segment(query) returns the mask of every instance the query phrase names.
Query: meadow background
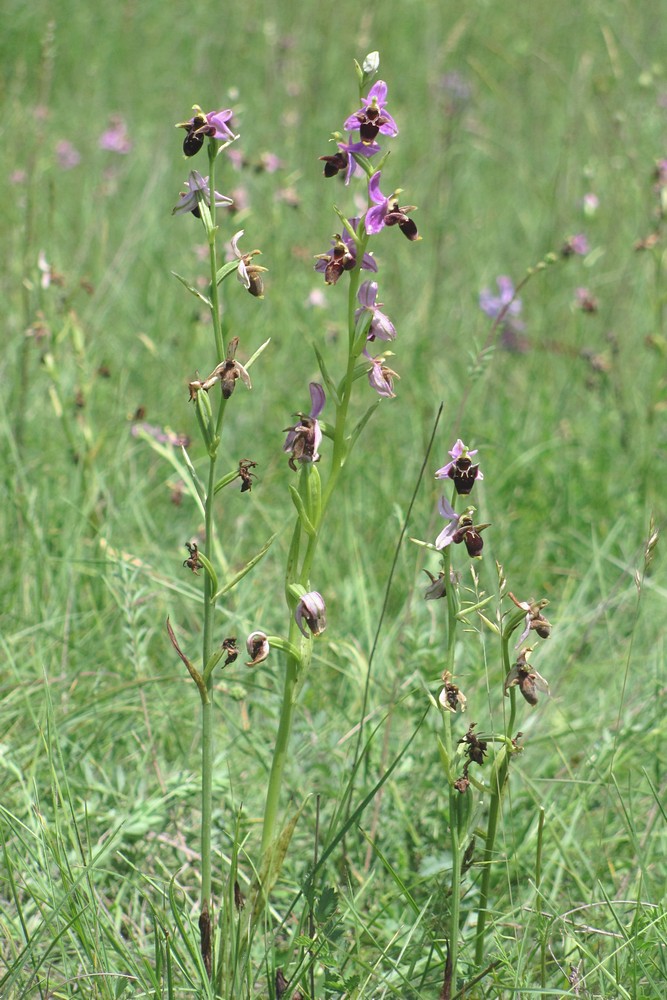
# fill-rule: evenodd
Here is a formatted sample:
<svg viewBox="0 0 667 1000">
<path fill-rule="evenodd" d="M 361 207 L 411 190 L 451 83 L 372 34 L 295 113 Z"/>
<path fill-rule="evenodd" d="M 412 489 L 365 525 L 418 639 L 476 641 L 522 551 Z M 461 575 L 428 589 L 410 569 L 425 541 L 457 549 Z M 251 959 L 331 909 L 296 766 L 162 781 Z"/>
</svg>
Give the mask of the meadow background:
<svg viewBox="0 0 667 1000">
<path fill-rule="evenodd" d="M 382 300 L 396 327 L 397 399 L 382 402 L 353 457 L 318 560 L 317 589 L 326 594 L 329 621 L 297 714 L 284 800 L 308 797 L 274 902 L 284 914 L 313 856 L 316 794 L 320 796 L 322 829 L 334 828 L 364 700 L 369 658 L 400 533 L 440 402 L 444 403 L 428 473 L 418 492 L 407 533 L 432 540 L 438 531 L 436 470 L 457 436 L 478 449 L 485 477 L 475 501 L 488 528 L 479 585 L 493 593 L 497 559 L 520 599 L 547 597 L 554 631 L 537 664 L 553 694 L 520 716 L 526 750 L 513 766 L 494 879 L 490 970 L 476 988 L 479 996 L 661 997 L 667 989 L 665 631 L 666 576 L 659 546 L 645 574 L 646 540 L 665 520 L 667 427 L 665 273 L 654 169 L 667 152 L 667 44 L 661 3 L 502 1 L 239 5 L 4 3 L 1 51 L 3 209 L 0 240 L 2 302 L 0 666 L 0 997 L 205 996 L 185 944 L 196 909 L 199 800 L 196 743 L 198 699 L 164 632 L 167 614 L 198 644 L 201 587 L 181 566 L 199 517 L 168 462 L 131 434 L 133 415 L 193 437 L 193 462 L 199 447 L 186 382 L 210 364 L 210 336 L 193 301 L 170 273 L 205 274 L 192 251 L 202 240 L 195 220 L 170 215 L 188 170 L 174 126 L 197 101 L 205 110 L 232 107 L 247 168 L 218 170 L 218 190 L 243 191 L 247 205 L 220 224 L 262 250 L 267 276 L 265 301 L 232 295 L 229 322 L 254 346 L 272 340 L 253 372 L 254 392 L 235 395 L 232 466 L 243 456 L 259 462 L 253 493 L 225 498 L 222 537 L 230 568 L 242 565 L 274 529 L 281 534 L 267 557 L 219 613 L 222 635 L 283 628 L 282 575 L 291 519 L 282 431 L 308 402 L 307 383 L 318 375 L 311 340 L 335 356 L 345 317 L 342 289 L 326 287 L 311 265 L 338 227 L 331 203 L 346 207 L 352 194 L 320 174 L 329 136 L 358 105 L 353 60 L 377 48 L 400 136 L 386 169 L 415 213 L 423 241 L 411 247 L 394 232 L 381 246 Z M 437 712 L 424 716 L 442 670 L 442 610 L 422 600 L 429 556 L 406 541 L 401 547 L 372 668 L 367 709 L 373 740 L 354 794 L 360 803 L 400 754 L 400 761 L 348 838 L 346 866 L 335 853 L 321 878 L 339 893 L 326 957 L 317 971 L 317 995 L 438 997 L 441 986 L 447 814 L 435 738 Z M 223 871 L 237 812 L 249 857 L 256 845 L 279 703 L 280 657 L 251 672 L 240 663 L 219 679 L 216 827 Z M 534 275 L 522 291 L 525 350 L 497 350 L 477 364 L 490 324 L 477 299 L 503 273 L 517 281 L 568 237 L 583 231 L 591 249 Z M 471 633 L 459 657 L 470 720 L 502 714 L 497 655 L 489 635 Z M 257 970 L 257 995 L 273 995 L 275 967 L 288 968 L 295 950 L 288 921 Z M 125 120 L 131 149 L 117 153 L 98 146 L 112 114 Z M 577 287 L 589 288 L 599 307 L 589 314 L 575 304 Z M 167 896 L 174 876 L 185 926 L 177 927 Z M 43 289 L 39 253 L 61 277 Z M 266 152 L 280 158 L 277 172 L 253 168 Z M 461 104 L 452 103 L 452 73 L 468 88 Z M 81 155 L 77 165 L 63 165 L 64 140 Z M 535 860 L 541 809 L 545 811 L 541 856 Z M 634 246 L 655 231 L 658 243 L 642 252 Z M 175 956 L 168 992 L 166 936 Z M 583 199 L 592 192 L 600 207 L 587 216 Z"/>
</svg>

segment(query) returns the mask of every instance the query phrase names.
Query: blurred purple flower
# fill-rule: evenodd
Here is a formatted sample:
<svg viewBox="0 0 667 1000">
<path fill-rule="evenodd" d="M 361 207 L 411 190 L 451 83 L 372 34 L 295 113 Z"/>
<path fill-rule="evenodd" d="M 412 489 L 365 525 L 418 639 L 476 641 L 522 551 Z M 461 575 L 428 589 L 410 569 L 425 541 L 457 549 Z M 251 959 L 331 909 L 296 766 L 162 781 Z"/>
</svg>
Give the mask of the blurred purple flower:
<svg viewBox="0 0 667 1000">
<path fill-rule="evenodd" d="M 515 289 L 512 280 L 507 276 L 500 276 L 496 279 L 500 294 L 496 296 L 492 295 L 488 288 L 483 289 L 479 296 L 479 306 L 491 319 L 496 319 L 502 314 L 503 318 L 519 316 L 522 310 L 522 303 L 520 299 L 514 297 Z"/>
<path fill-rule="evenodd" d="M 584 234 L 577 234 L 567 239 L 561 248 L 561 256 L 566 257 L 575 255 L 579 255 L 583 256 L 587 254 L 589 250 L 589 246 L 587 238 Z"/>
<path fill-rule="evenodd" d="M 392 321 L 379 309 L 383 303 L 377 303 L 378 284 L 374 281 L 366 281 L 361 284 L 357 296 L 361 307 L 355 311 L 355 323 L 356 325 L 364 312 L 370 312 L 372 316 L 367 338 L 369 342 L 377 339 L 385 341 L 393 341 L 396 336 L 396 331 Z"/>
<path fill-rule="evenodd" d="M 393 118 L 386 110 L 387 84 L 383 81 L 377 81 L 370 90 L 367 96 L 363 101 L 363 106 L 346 120 L 343 127 L 345 131 L 360 131 L 360 138 L 363 143 L 372 143 L 378 133 L 390 136 L 396 136 L 399 130 Z"/>
<path fill-rule="evenodd" d="M 185 434 L 177 434 L 167 428 L 165 429 L 147 422 L 139 422 L 133 424 L 131 428 L 131 433 L 133 437 L 147 436 L 162 444 L 168 444 L 174 447 L 179 447 L 188 448 L 191 442 L 189 437 Z"/>
<path fill-rule="evenodd" d="M 81 155 L 77 149 L 67 140 L 61 140 L 56 144 L 55 151 L 57 161 L 60 168 L 64 170 L 70 170 L 77 166 L 81 160 Z"/>
<path fill-rule="evenodd" d="M 100 136 L 98 142 L 99 148 L 124 155 L 129 153 L 133 146 L 124 121 L 122 116 L 116 114 L 109 117 L 109 126 Z"/>
</svg>

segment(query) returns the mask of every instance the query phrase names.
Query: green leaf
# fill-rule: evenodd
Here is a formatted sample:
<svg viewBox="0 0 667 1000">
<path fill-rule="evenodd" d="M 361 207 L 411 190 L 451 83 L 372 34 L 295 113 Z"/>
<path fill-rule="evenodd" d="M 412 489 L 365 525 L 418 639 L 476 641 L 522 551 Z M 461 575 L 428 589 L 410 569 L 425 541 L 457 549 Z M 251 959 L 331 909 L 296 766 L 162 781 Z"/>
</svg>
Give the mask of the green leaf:
<svg viewBox="0 0 667 1000">
<path fill-rule="evenodd" d="M 304 503 L 298 490 L 294 485 L 290 484 L 289 488 L 291 497 L 296 509 L 302 526 L 305 532 L 311 537 L 315 537 L 315 529 L 307 514 Z"/>
<path fill-rule="evenodd" d="M 181 282 L 188 291 L 204 304 L 206 305 L 209 310 L 212 310 L 212 305 L 211 300 L 192 285 L 182 276 L 173 270 L 171 273 Z"/>
<path fill-rule="evenodd" d="M 250 559 L 246 565 L 229 579 L 219 590 L 215 592 L 211 600 L 213 604 L 222 596 L 230 590 L 249 572 L 262 559 L 277 536 L 275 532 L 267 541 L 254 557 Z"/>
<path fill-rule="evenodd" d="M 340 405 L 340 397 L 332 378 L 329 374 L 324 358 L 318 346 L 315 344 L 313 345 L 322 377 L 326 385 L 329 394 L 332 398 L 337 408 Z"/>
<path fill-rule="evenodd" d="M 226 263 L 216 272 L 216 283 L 219 285 L 225 278 L 238 269 L 239 260 L 235 258 L 234 260 Z"/>
</svg>

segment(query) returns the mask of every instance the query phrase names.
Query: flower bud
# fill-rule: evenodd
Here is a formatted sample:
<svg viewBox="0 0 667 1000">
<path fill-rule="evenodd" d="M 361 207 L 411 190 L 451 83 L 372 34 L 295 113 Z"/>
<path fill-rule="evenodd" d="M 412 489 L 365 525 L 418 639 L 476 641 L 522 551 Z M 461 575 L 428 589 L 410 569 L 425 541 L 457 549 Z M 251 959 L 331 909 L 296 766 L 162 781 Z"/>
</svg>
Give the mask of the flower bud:
<svg viewBox="0 0 667 1000">
<path fill-rule="evenodd" d="M 326 629 L 326 607 L 322 595 L 318 592 L 309 592 L 302 597 L 297 606 L 295 612 L 296 623 L 304 636 L 308 638 L 308 632 L 304 626 L 304 622 L 314 637 L 319 635 Z"/>
<path fill-rule="evenodd" d="M 254 631 L 248 637 L 246 643 L 248 654 L 251 658 L 246 664 L 248 666 L 255 666 L 266 660 L 270 652 L 270 646 L 266 634 L 260 631 Z"/>
</svg>

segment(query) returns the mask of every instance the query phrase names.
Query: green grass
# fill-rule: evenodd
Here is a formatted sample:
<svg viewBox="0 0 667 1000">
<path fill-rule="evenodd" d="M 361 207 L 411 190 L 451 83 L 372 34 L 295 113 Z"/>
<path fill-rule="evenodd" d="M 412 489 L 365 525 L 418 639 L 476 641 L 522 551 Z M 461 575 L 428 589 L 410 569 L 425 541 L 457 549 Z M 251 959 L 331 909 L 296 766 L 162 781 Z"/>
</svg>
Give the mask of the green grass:
<svg viewBox="0 0 667 1000">
<path fill-rule="evenodd" d="M 318 557 L 317 588 L 327 595 L 330 622 L 299 700 L 284 792 L 285 818 L 306 802 L 252 958 L 251 988 L 237 982 L 228 995 L 273 995 L 277 967 L 308 991 L 305 903 L 297 896 L 315 854 L 340 835 L 372 647 L 396 546 L 440 401 L 445 407 L 407 534 L 432 540 L 440 529 L 432 474 L 458 434 L 480 452 L 485 477 L 474 500 L 488 528 L 478 587 L 493 594 L 498 560 L 518 598 L 548 596 L 554 630 L 538 661 L 553 694 L 518 715 L 526 749 L 514 762 L 496 847 L 486 974 L 467 996 L 662 997 L 666 988 L 665 571 L 660 546 L 643 574 L 650 518 L 662 529 L 666 512 L 666 367 L 663 247 L 638 254 L 632 247 L 655 227 L 654 163 L 665 155 L 665 32 L 658 2 L 432 4 L 426 0 L 358 6 L 343 0 L 302 10 L 262 2 L 212 7 L 7 3 L 1 50 L 4 204 L 0 282 L 3 297 L 0 639 L 0 997 L 206 997 L 198 952 L 199 765 L 197 696 L 165 634 L 168 614 L 189 650 L 200 645 L 201 587 L 181 565 L 200 518 L 190 498 L 171 503 L 177 472 L 130 432 L 132 414 L 193 436 L 192 461 L 204 468 L 186 382 L 213 365 L 209 331 L 170 270 L 193 278 L 204 271 L 191 252 L 202 238 L 194 220 L 170 217 L 187 170 L 173 126 L 192 106 L 234 107 L 246 157 L 274 151 L 284 163 L 278 174 L 225 171 L 217 189 L 246 188 L 250 207 L 223 224 L 262 252 L 268 270 L 265 302 L 233 295 L 230 323 L 253 349 L 270 336 L 271 345 L 253 371 L 254 392 L 235 394 L 229 464 L 252 456 L 260 478 L 250 495 L 226 497 L 220 533 L 229 567 L 236 571 L 276 529 L 274 548 L 219 609 L 220 634 L 283 629 L 282 574 L 290 536 L 283 434 L 318 373 L 310 341 L 325 345 L 332 367 L 342 362 L 343 288 L 327 288 L 324 310 L 305 306 L 310 290 L 325 287 L 310 265 L 339 225 L 330 205 L 349 206 L 352 192 L 322 177 L 317 158 L 357 102 L 352 60 L 377 47 L 400 135 L 384 172 L 415 212 L 423 241 L 411 247 L 394 231 L 378 247 L 382 299 L 397 328 L 398 399 L 381 404 L 350 463 Z M 427 697 L 437 693 L 444 661 L 442 609 L 422 600 L 428 555 L 406 541 L 400 550 L 371 671 L 364 757 L 355 777 L 351 808 L 369 801 L 318 872 L 310 903 L 319 908 L 321 943 L 314 975 L 316 996 L 336 995 L 437 997 L 442 989 L 450 866 L 446 789 L 435 743 L 440 722 Z M 283 684 L 278 656 L 256 670 L 232 668 L 217 681 L 214 834 L 216 892 L 223 893 L 235 852 L 244 893 L 257 865 L 263 803 Z M 587 233 L 592 251 L 535 273 L 522 292 L 528 352 L 495 351 L 469 376 L 490 326 L 476 299 L 502 273 L 516 280 L 579 230 Z M 503 727 L 497 646 L 488 632 L 470 631 L 461 639 L 456 658 L 471 722 Z M 462 901 L 461 975 L 471 979 L 480 867 L 472 862 Z M 97 149 L 97 137 L 115 111 L 127 120 L 134 145 L 127 158 Z M 459 119 L 447 118 L 440 79 L 454 69 L 472 86 L 471 101 Z M 58 169 L 53 148 L 64 138 L 80 149 L 82 162 L 70 172 Z M 39 288 L 38 251 L 64 276 L 62 287 Z M 588 316 L 572 306 L 577 286 L 589 287 L 600 307 Z M 579 203 L 589 190 L 601 199 L 597 216 L 586 220 Z M 297 207 L 275 197 L 282 187 L 296 190 Z M 606 359 L 600 371 L 582 356 L 584 349 Z"/>
</svg>

